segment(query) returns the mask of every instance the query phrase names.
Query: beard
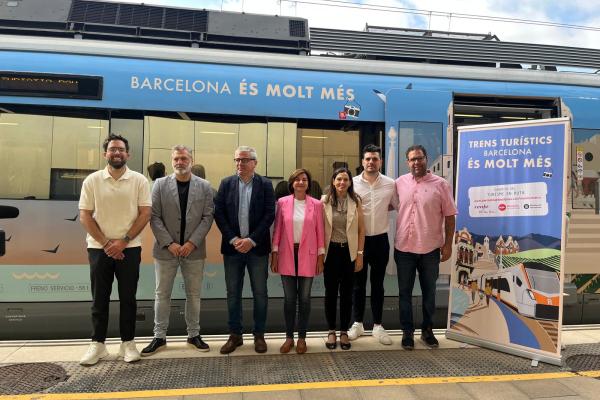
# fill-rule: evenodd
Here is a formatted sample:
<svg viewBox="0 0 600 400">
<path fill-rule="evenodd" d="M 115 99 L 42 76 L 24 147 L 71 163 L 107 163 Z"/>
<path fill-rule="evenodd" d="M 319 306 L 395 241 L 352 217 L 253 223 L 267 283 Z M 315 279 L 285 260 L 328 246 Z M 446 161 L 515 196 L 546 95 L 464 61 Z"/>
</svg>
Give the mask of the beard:
<svg viewBox="0 0 600 400">
<path fill-rule="evenodd" d="M 111 167 L 115 169 L 119 169 L 126 165 L 126 160 L 120 159 L 122 160 L 117 161 L 109 158 L 108 163 Z"/>
<path fill-rule="evenodd" d="M 174 170 L 175 174 L 180 175 L 186 175 L 191 172 L 191 168 L 174 168 Z"/>
</svg>

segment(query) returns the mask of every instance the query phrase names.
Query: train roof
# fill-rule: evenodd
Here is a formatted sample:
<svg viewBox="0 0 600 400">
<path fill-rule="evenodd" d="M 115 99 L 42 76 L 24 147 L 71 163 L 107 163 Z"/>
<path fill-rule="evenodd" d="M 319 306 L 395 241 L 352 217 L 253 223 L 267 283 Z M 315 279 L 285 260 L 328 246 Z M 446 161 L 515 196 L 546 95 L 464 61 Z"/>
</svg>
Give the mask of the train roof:
<svg viewBox="0 0 600 400">
<path fill-rule="evenodd" d="M 0 51 L 38 52 L 116 57 L 216 64 L 339 72 L 366 74 L 472 80 L 530 83 L 556 84 L 593 87 L 600 87 L 600 76 L 593 74 L 539 70 L 529 70 L 450 65 L 347 58 L 293 55 L 232 50 L 201 48 L 191 48 L 154 44 L 145 44 L 86 39 L 6 35 L 0 35 Z"/>
<path fill-rule="evenodd" d="M 207 63 L 403 76 L 495 81 L 558 84 L 600 87 L 600 76 L 585 71 L 600 70 L 600 50 L 596 49 L 508 42 L 501 42 L 485 35 L 476 40 L 477 35 L 444 35 L 407 29 L 402 30 L 370 26 L 364 32 L 309 27 L 307 20 L 301 18 L 146 5 L 120 2 L 89 0 L 21 0 L 17 2 L 0 2 L 0 50 L 45 52 Z M 576 69 L 570 72 L 557 70 L 557 65 Z"/>
</svg>

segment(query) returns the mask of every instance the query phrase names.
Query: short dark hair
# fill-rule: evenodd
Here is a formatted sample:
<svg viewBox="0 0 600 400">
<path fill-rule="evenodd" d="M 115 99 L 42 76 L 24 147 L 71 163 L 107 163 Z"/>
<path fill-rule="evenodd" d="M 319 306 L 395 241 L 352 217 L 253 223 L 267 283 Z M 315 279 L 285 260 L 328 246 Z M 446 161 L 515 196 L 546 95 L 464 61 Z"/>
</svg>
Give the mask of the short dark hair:
<svg viewBox="0 0 600 400">
<path fill-rule="evenodd" d="M 310 196 L 310 192 L 312 184 L 312 179 L 311 175 L 309 171 L 303 168 L 299 168 L 301 169 L 296 169 L 290 176 L 288 179 L 288 189 L 291 194 L 295 193 L 294 192 L 293 185 L 294 181 L 301 175 L 304 174 L 307 176 L 308 181 L 308 185 L 306 190 L 306 194 Z"/>
<path fill-rule="evenodd" d="M 112 133 L 110 134 L 109 134 L 107 138 L 104 140 L 103 145 L 104 152 L 107 152 L 109 142 L 114 140 L 118 140 L 122 141 L 125 145 L 127 153 L 128 151 L 129 153 L 129 147 L 128 140 L 124 137 L 120 135 Z"/>
<path fill-rule="evenodd" d="M 406 151 L 406 157 L 408 160 L 408 156 L 411 151 L 419 151 L 423 152 L 423 154 L 427 159 L 427 152 L 425 148 L 421 145 L 420 144 L 416 144 L 409 147 Z"/>
<path fill-rule="evenodd" d="M 382 152 L 381 147 L 378 146 L 374 144 L 368 144 L 364 146 L 362 152 L 362 158 L 364 158 L 365 153 L 369 153 L 367 152 L 374 153 L 378 153 L 380 158 L 382 158 Z"/>
</svg>

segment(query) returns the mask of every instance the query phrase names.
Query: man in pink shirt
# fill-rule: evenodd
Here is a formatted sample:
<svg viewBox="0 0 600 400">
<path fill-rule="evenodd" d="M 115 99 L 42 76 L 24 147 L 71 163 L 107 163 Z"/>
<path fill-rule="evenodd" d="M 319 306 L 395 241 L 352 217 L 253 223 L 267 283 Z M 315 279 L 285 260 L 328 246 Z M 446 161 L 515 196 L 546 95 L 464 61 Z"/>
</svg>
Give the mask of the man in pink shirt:
<svg viewBox="0 0 600 400">
<path fill-rule="evenodd" d="M 418 270 L 423 304 L 423 316 L 421 340 L 428 346 L 432 348 L 438 347 L 438 342 L 432 331 L 435 308 L 435 297 L 436 283 L 439 273 L 439 263 L 449 259 L 452 252 L 452 240 L 455 228 L 455 217 L 457 213 L 450 185 L 442 178 L 432 174 L 427 169 L 427 151 L 422 145 L 412 145 L 406 152 L 407 164 L 410 172 L 399 177 L 395 182 L 399 199 L 394 256 L 397 267 L 399 290 L 400 319 L 403 336 L 401 344 L 405 350 L 414 350 L 414 326 L 412 308 L 412 294 L 416 274 Z"/>
</svg>

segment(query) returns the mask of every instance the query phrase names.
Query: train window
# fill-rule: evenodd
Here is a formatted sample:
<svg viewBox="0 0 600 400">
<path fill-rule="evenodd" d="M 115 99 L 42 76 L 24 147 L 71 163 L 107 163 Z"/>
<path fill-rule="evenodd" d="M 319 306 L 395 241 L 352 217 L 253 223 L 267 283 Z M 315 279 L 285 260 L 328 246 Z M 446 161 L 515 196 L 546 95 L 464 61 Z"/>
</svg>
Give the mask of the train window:
<svg viewBox="0 0 600 400">
<path fill-rule="evenodd" d="M 0 168 L 3 172 L 0 176 L 0 197 L 9 198 L 44 199 L 55 198 L 76 200 L 79 196 L 79 190 L 82 180 L 90 171 L 94 171 L 104 165 L 101 155 L 101 141 L 108 133 L 108 120 L 20 114 L 0 114 Z"/>
<path fill-rule="evenodd" d="M 360 165 L 360 157 L 357 151 L 359 148 L 359 130 L 343 130 L 302 128 L 298 130 L 301 141 L 301 166 L 308 169 L 313 174 L 313 180 L 319 182 L 322 188 L 326 188 L 329 184 L 329 180 L 334 169 L 341 166 L 347 166 L 354 176 Z"/>
<path fill-rule="evenodd" d="M 557 273 L 553 271 L 537 270 L 538 269 L 527 268 L 526 270 L 531 283 L 532 289 L 533 289 L 547 293 L 560 293 L 560 281 Z"/>
<path fill-rule="evenodd" d="M 267 171 L 266 175 L 272 178 L 280 178 L 285 180 L 296 167 L 297 129 L 296 123 L 282 122 L 268 122 L 268 128 L 267 163 L 266 165 Z"/>
<path fill-rule="evenodd" d="M 519 277 L 516 277 L 516 284 L 520 287 L 522 286 L 522 282 Z"/>
<path fill-rule="evenodd" d="M 399 174 L 403 174 L 408 172 L 408 168 L 405 161 L 405 152 L 407 148 L 415 144 L 419 144 L 425 147 L 427 152 L 428 164 L 431 167 L 439 163 L 443 165 L 442 147 L 443 131 L 443 124 L 435 122 L 410 122 L 400 121 L 399 126 L 398 138 L 399 160 Z M 436 169 L 435 174 L 442 176 L 447 172 L 440 167 Z"/>
<path fill-rule="evenodd" d="M 173 146 L 177 144 L 185 144 L 194 150 L 194 163 L 202 166 L 205 172 L 205 177 L 214 188 L 218 188 L 221 179 L 232 174 L 235 170 L 233 159 L 235 149 L 240 145 L 245 145 L 253 147 L 257 150 L 258 162 L 256 170 L 258 174 L 274 177 L 285 177 L 296 167 L 296 124 L 283 122 L 263 123 L 258 122 L 236 123 L 186 120 L 151 116 L 146 116 L 144 120 L 145 151 L 144 170 L 151 164 L 161 161 L 166 167 L 168 174 L 171 170 L 170 152 Z"/>
<path fill-rule="evenodd" d="M 500 278 L 498 281 L 498 290 L 504 291 L 506 292 L 510 292 L 510 286 L 507 279 L 505 278 Z"/>
</svg>

